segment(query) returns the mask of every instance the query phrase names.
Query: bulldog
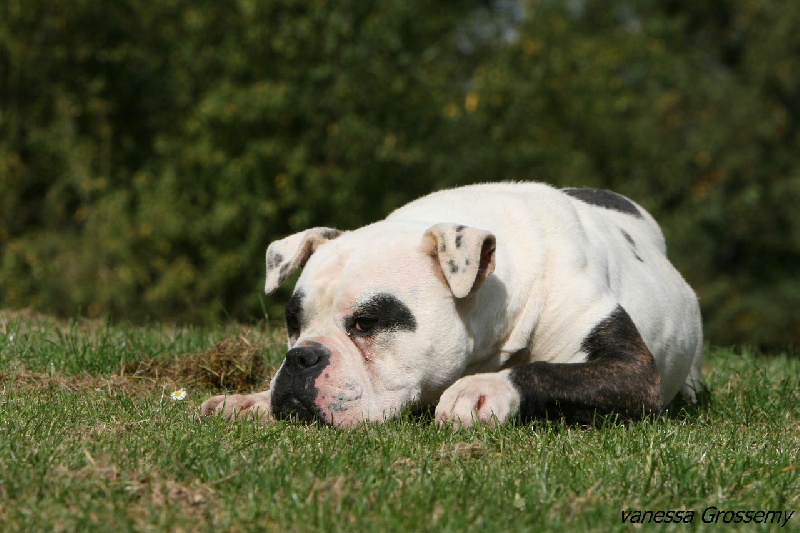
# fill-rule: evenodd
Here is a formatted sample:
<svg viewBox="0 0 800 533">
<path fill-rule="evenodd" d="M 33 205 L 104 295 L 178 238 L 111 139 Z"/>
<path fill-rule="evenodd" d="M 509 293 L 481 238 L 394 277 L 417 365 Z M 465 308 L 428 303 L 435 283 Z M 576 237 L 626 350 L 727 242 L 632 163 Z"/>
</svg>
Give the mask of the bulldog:
<svg viewBox="0 0 800 533">
<path fill-rule="evenodd" d="M 386 219 L 350 232 L 320 226 L 271 243 L 266 252 L 266 294 L 274 292 L 296 269 L 303 268 L 285 311 L 289 350 L 268 391 L 249 395 L 218 395 L 202 403 L 201 412 L 233 418 L 245 414 L 264 420 L 292 417 L 343 427 L 384 421 L 414 407 L 435 406 L 436 423 L 463 426 L 550 417 L 581 423 L 614 413 L 629 420 L 660 412 L 679 392 L 692 403 L 700 389 L 703 343 L 701 317 L 696 295 L 667 258 L 664 235 L 651 215 L 635 202 L 608 190 L 580 188 L 557 189 L 541 183 L 492 183 L 435 192 L 394 211 Z"/>
</svg>

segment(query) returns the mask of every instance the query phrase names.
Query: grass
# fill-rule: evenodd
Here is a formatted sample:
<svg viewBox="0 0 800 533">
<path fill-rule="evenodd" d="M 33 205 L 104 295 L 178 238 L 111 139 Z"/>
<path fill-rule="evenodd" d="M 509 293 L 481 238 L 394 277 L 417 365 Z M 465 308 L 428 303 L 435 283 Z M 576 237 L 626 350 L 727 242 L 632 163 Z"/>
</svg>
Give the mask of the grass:
<svg viewBox="0 0 800 533">
<path fill-rule="evenodd" d="M 785 524 L 731 524 L 702 522 L 704 509 L 800 511 L 800 363 L 784 355 L 764 357 L 742 350 L 709 349 L 705 375 L 711 399 L 700 408 L 634 424 L 607 424 L 598 429 L 579 429 L 551 421 L 463 431 L 436 428 L 427 414 L 346 431 L 285 421 L 266 427 L 245 420 L 232 423 L 195 415 L 200 402 L 216 391 L 201 376 L 252 367 L 252 361 L 218 361 L 241 351 L 260 359 L 267 374 L 276 368 L 284 354 L 280 335 L 240 328 L 188 329 L 159 327 L 136 328 L 86 322 L 63 323 L 35 315 L 0 313 L 0 531 L 633 531 L 800 531 L 800 513 Z M 693 523 L 623 523 L 621 513 L 633 510 L 694 510 Z M 189 392 L 185 402 L 171 401 L 168 393 L 183 386 Z M 230 339 L 241 339 L 240 350 L 230 350 Z"/>
</svg>

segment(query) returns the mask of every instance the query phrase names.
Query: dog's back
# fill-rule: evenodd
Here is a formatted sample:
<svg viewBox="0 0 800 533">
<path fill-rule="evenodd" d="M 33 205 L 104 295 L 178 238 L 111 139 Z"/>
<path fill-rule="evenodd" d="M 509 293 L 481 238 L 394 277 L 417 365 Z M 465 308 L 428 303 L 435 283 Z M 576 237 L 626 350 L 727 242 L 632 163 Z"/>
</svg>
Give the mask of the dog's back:
<svg viewBox="0 0 800 533">
<path fill-rule="evenodd" d="M 574 188 L 559 190 L 542 183 L 514 183 L 504 182 L 475 185 L 437 192 L 410 203 L 391 214 L 389 219 L 424 220 L 433 223 L 444 221 L 476 226 L 494 232 L 498 241 L 496 277 L 515 280 L 514 287 L 529 287 L 531 294 L 510 295 L 507 304 L 514 312 L 524 313 L 524 306 L 541 308 L 536 312 L 550 313 L 546 323 L 576 325 L 585 309 L 580 302 L 584 295 L 576 294 L 577 278 L 591 276 L 594 286 L 604 286 L 630 315 L 652 353 L 660 370 L 665 403 L 681 391 L 686 398 L 693 401 L 699 389 L 703 350 L 702 324 L 696 295 L 668 259 L 665 240 L 659 225 L 644 208 L 623 196 L 606 190 Z M 559 333 L 558 326 L 547 331 L 529 332 L 521 334 L 530 343 L 533 360 L 570 361 L 554 352 L 575 353 L 575 347 L 563 342 L 568 336 Z M 531 304 L 531 300 L 539 298 L 544 302 L 543 291 L 549 292 L 548 302 Z M 535 276 L 548 276 L 547 284 L 536 284 Z M 513 342 L 507 342 L 505 349 L 514 350 Z M 588 332 L 592 324 L 582 325 Z"/>
</svg>

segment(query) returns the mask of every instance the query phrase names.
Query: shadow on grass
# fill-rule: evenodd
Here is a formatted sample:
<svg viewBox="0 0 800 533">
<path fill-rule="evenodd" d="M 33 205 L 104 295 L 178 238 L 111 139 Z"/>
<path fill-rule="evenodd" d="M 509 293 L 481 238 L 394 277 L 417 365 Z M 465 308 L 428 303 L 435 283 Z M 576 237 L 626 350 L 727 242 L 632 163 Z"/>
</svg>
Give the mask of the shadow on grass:
<svg viewBox="0 0 800 533">
<path fill-rule="evenodd" d="M 691 402 L 678 395 L 661 413 L 648 415 L 640 419 L 632 419 L 613 413 L 604 415 L 596 414 L 588 421 L 581 421 L 569 420 L 560 416 L 550 416 L 529 420 L 525 420 L 518 417 L 506 422 L 518 426 L 530 427 L 534 431 L 558 431 L 568 429 L 578 429 L 595 430 L 621 426 L 626 426 L 647 421 L 655 421 L 660 419 L 681 420 L 689 421 L 697 418 L 708 410 L 713 404 L 713 393 L 704 383 L 695 403 Z M 435 425 L 435 405 L 425 407 L 418 407 L 402 415 L 401 419 L 414 424 L 427 425 Z"/>
<path fill-rule="evenodd" d="M 690 420 L 699 416 L 713 406 L 714 398 L 713 392 L 705 383 L 701 383 L 701 389 L 697 395 L 697 401 L 693 402 L 689 401 L 679 394 L 664 410 L 662 416 L 666 418 L 678 420 Z"/>
</svg>

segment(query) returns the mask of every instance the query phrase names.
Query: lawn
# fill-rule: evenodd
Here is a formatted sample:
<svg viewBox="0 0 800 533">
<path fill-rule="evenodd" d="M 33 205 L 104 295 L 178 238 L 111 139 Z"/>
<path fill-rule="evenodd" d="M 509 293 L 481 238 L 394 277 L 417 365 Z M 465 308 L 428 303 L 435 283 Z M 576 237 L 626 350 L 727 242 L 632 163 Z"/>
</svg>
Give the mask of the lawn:
<svg viewBox="0 0 800 533">
<path fill-rule="evenodd" d="M 276 369 L 283 356 L 282 332 L 240 327 L 196 328 L 115 326 L 100 322 L 61 322 L 30 313 L 1 313 L 0 318 L 0 531 L 763 531 L 800 531 L 800 504 L 800 363 L 787 355 L 760 356 L 745 350 L 709 348 L 704 376 L 711 395 L 702 408 L 673 411 L 666 416 L 629 425 L 609 423 L 594 429 L 571 428 L 556 421 L 459 431 L 436 428 L 428 413 L 348 431 L 284 421 L 267 427 L 245 420 L 234 422 L 196 416 L 198 405 L 221 386 L 254 390 L 259 380 Z M 182 388 L 188 392 L 184 401 L 172 400 L 171 393 Z"/>
</svg>

